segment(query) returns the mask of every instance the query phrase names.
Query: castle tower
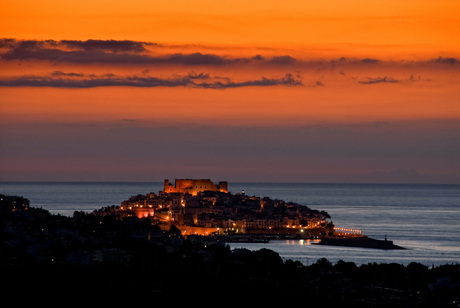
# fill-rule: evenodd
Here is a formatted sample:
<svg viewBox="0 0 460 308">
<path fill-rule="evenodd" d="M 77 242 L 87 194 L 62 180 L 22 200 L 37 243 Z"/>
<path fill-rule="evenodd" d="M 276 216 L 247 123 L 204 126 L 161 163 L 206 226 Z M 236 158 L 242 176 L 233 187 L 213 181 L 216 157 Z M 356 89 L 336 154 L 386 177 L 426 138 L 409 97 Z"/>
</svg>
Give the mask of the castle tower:
<svg viewBox="0 0 460 308">
<path fill-rule="evenodd" d="M 166 193 L 172 193 L 177 191 L 175 187 L 170 183 L 169 184 L 169 179 L 165 179 L 164 182 L 164 190 L 162 190 Z"/>
<path fill-rule="evenodd" d="M 227 194 L 228 190 L 228 182 L 226 181 L 220 181 L 219 184 L 219 190 L 222 192 L 226 192 Z"/>
</svg>

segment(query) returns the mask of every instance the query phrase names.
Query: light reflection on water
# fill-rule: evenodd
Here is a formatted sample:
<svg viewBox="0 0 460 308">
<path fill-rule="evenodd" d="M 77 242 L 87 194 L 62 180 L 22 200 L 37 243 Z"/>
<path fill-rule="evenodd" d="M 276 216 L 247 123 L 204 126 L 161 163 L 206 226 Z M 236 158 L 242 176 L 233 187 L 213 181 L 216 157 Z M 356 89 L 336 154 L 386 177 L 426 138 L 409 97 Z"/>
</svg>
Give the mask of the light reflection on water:
<svg viewBox="0 0 460 308">
<path fill-rule="evenodd" d="M 320 239 L 287 239 L 289 240 L 285 240 L 286 245 L 297 245 L 301 246 L 306 245 L 310 245 L 314 243 L 317 244 L 320 242 Z"/>
</svg>

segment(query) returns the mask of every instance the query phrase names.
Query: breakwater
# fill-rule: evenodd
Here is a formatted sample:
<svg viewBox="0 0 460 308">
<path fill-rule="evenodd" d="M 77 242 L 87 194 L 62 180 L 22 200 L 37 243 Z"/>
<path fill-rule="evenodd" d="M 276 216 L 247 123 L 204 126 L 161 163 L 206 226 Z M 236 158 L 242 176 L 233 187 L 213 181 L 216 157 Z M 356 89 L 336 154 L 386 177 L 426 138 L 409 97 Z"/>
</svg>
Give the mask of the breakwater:
<svg viewBox="0 0 460 308">
<path fill-rule="evenodd" d="M 377 249 L 383 249 L 387 250 L 394 249 L 406 249 L 402 247 L 394 244 L 393 241 L 386 240 L 379 240 L 367 237 L 368 236 L 359 236 L 357 237 L 346 237 L 328 238 L 324 238 L 317 244 L 320 245 L 343 246 L 352 247 L 368 248 Z"/>
</svg>

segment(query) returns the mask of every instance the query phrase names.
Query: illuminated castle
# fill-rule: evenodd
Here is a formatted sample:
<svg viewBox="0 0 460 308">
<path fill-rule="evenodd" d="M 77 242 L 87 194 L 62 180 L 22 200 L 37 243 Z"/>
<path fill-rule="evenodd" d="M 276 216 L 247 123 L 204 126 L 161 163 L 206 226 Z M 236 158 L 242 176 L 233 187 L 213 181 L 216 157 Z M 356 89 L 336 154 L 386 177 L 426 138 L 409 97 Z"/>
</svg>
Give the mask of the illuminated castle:
<svg viewBox="0 0 460 308">
<path fill-rule="evenodd" d="M 205 191 L 218 191 L 228 193 L 228 181 L 220 181 L 218 185 L 214 184 L 210 179 L 175 179 L 175 187 L 170 183 L 168 179 L 164 179 L 164 193 L 188 193 L 192 195 L 196 195 L 200 192 Z"/>
</svg>

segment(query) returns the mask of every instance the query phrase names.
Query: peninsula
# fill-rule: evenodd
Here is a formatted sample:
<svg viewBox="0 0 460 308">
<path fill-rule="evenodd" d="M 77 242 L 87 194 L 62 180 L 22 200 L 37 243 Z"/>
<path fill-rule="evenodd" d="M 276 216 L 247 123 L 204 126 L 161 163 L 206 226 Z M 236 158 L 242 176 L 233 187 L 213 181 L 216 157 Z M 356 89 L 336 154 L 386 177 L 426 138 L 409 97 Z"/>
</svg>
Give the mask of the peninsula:
<svg viewBox="0 0 460 308">
<path fill-rule="evenodd" d="M 133 216 L 150 219 L 164 230 L 169 230 L 172 224 L 179 229 L 182 235 L 214 235 L 227 236 L 227 241 L 236 239 L 241 235 L 254 235 L 270 237 L 289 237 L 308 238 L 334 235 L 334 226 L 327 212 L 315 210 L 303 205 L 267 197 L 247 196 L 244 191 L 234 194 L 228 192 L 228 183 L 222 181 L 217 184 L 208 179 L 176 179 L 174 187 L 167 178 L 164 182 L 164 190 L 157 194 L 153 193 L 142 195 L 133 196 L 121 203 L 119 214 L 123 216 Z"/>
<path fill-rule="evenodd" d="M 267 197 L 248 196 L 244 192 L 233 194 L 228 191 L 228 181 L 220 181 L 217 185 L 209 179 L 175 179 L 175 186 L 168 179 L 164 179 L 164 189 L 157 194 L 153 193 L 133 196 L 121 203 L 118 214 L 123 217 L 135 216 L 139 218 L 149 219 L 163 230 L 169 230 L 173 225 L 180 231 L 183 236 L 194 235 L 213 236 L 225 242 L 260 241 L 266 242 L 271 239 L 288 238 L 320 238 L 322 245 L 344 246 L 381 249 L 403 249 L 389 241 L 383 241 L 370 238 L 362 234 L 361 230 L 341 228 L 336 228 L 327 212 L 309 208 L 308 206 Z"/>
</svg>

